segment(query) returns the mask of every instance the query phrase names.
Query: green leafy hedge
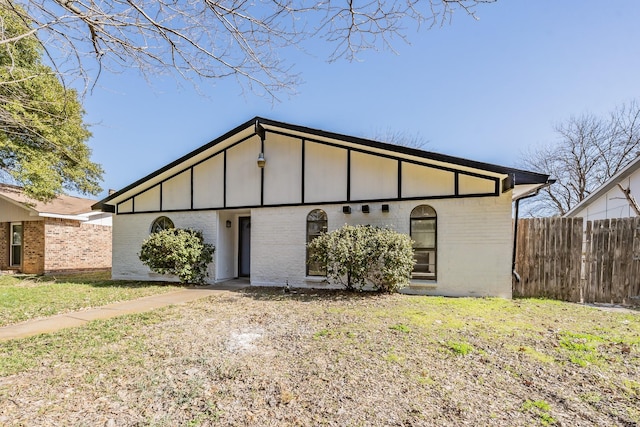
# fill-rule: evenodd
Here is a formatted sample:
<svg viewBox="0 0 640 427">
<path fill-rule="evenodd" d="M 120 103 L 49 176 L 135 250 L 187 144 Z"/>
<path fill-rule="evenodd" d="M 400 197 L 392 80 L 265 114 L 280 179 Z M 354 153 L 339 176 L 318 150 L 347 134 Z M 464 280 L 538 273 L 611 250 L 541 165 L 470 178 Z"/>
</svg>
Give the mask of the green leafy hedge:
<svg viewBox="0 0 640 427">
<path fill-rule="evenodd" d="M 202 232 L 189 229 L 178 229 L 172 228 L 153 233 L 142 243 L 139 259 L 154 272 L 162 274 L 175 274 L 182 283 L 188 283 L 203 284 L 208 276 L 207 266 L 212 262 L 215 249 L 213 245 L 204 242 Z"/>
<path fill-rule="evenodd" d="M 362 290 L 367 284 L 371 284 L 375 290 L 387 292 L 395 292 L 409 284 L 410 276 L 415 262 L 411 239 L 408 235 L 399 233 L 387 228 L 376 227 L 367 225 L 359 225 L 355 226 L 345 225 L 339 229 L 321 235 L 308 244 L 310 261 L 321 263 L 326 266 L 327 276 L 341 284 L 348 290 Z"/>
</svg>

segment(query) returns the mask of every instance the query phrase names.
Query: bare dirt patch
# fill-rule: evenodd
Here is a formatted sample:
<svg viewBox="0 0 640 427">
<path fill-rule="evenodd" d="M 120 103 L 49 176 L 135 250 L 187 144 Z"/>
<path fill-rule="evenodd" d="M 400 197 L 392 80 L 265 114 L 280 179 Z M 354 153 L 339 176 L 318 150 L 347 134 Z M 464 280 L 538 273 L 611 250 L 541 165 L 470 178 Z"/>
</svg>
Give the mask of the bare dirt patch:
<svg viewBox="0 0 640 427">
<path fill-rule="evenodd" d="M 317 291 L 284 294 L 279 290 L 252 289 L 244 292 L 226 293 L 205 300 L 148 313 L 92 323 L 89 327 L 3 344 L 0 348 L 0 373 L 0 425 L 144 426 L 210 426 L 366 425 L 395 426 L 484 425 L 509 426 L 519 425 L 632 426 L 640 422 L 640 315 L 611 313 L 569 304 L 531 300 L 455 299 Z"/>
</svg>

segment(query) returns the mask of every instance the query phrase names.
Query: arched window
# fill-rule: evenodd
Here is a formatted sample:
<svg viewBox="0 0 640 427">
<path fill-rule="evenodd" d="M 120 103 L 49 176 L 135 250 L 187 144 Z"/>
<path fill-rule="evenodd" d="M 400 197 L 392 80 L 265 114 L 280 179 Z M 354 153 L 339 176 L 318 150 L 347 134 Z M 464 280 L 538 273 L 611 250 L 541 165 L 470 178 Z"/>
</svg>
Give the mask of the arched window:
<svg viewBox="0 0 640 427">
<path fill-rule="evenodd" d="M 322 209 L 315 209 L 308 214 L 307 219 L 307 229 L 306 227 L 307 235 L 306 240 L 308 244 L 321 234 L 327 231 L 327 215 Z M 326 266 L 320 263 L 314 262 L 309 262 L 311 253 L 310 249 L 307 248 L 306 259 L 306 272 L 307 276 L 326 276 Z"/>
<path fill-rule="evenodd" d="M 432 279 L 436 279 L 437 257 L 437 216 L 435 211 L 431 206 L 425 205 L 420 205 L 412 210 L 410 218 L 410 233 L 411 237 L 414 242 L 413 246 L 414 250 L 416 263 L 413 272 L 414 277 Z"/>
<path fill-rule="evenodd" d="M 166 229 L 170 229 L 174 228 L 174 224 L 169 218 L 165 216 L 161 216 L 161 217 L 156 218 L 153 222 L 151 226 L 150 232 L 153 233 L 161 231 Z"/>
</svg>

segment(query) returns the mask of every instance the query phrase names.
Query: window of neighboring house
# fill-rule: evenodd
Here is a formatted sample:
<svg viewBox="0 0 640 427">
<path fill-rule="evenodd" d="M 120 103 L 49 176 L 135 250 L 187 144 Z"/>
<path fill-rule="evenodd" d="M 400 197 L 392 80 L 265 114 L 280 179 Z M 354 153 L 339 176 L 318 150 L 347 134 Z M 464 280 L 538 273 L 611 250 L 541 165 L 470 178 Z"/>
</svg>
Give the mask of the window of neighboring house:
<svg viewBox="0 0 640 427">
<path fill-rule="evenodd" d="M 150 232 L 153 233 L 158 232 L 163 230 L 175 228 L 173 222 L 169 218 L 165 216 L 161 216 L 154 220 L 151 226 Z"/>
<path fill-rule="evenodd" d="M 420 205 L 413 209 L 410 216 L 410 234 L 413 241 L 414 255 L 416 262 L 413 272 L 413 277 L 429 279 L 436 279 L 437 262 L 437 216 L 435 211 L 431 206 L 425 205 Z"/>
<path fill-rule="evenodd" d="M 10 266 L 20 266 L 22 263 L 22 258 L 23 226 L 21 223 L 11 223 L 10 248 Z"/>
<path fill-rule="evenodd" d="M 309 243 L 322 234 L 327 231 L 327 215 L 322 209 L 315 209 L 308 214 L 307 219 L 307 243 Z M 326 276 L 326 266 L 321 263 L 315 262 L 310 262 L 311 250 L 307 248 L 306 259 L 307 262 L 306 267 L 306 272 L 307 276 Z"/>
</svg>

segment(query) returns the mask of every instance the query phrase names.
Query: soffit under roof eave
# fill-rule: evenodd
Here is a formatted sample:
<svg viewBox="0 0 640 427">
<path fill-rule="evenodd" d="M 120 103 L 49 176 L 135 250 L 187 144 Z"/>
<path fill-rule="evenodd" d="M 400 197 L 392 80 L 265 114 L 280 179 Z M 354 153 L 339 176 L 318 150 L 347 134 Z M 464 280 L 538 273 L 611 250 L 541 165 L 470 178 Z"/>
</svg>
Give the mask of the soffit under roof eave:
<svg viewBox="0 0 640 427">
<path fill-rule="evenodd" d="M 516 200 L 524 198 L 536 193 L 542 188 L 550 184 L 547 183 L 541 183 L 539 184 L 527 184 L 515 185 L 513 189 L 512 196 L 512 201 L 516 201 Z"/>
<path fill-rule="evenodd" d="M 67 219 L 81 221 L 83 222 L 88 220 L 88 218 L 82 215 L 64 214 L 59 214 L 42 212 L 37 215 L 37 216 L 47 218 Z"/>
</svg>

